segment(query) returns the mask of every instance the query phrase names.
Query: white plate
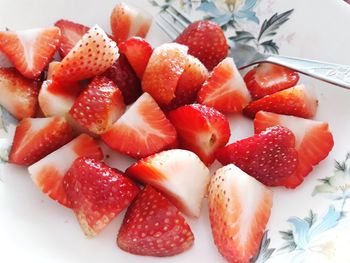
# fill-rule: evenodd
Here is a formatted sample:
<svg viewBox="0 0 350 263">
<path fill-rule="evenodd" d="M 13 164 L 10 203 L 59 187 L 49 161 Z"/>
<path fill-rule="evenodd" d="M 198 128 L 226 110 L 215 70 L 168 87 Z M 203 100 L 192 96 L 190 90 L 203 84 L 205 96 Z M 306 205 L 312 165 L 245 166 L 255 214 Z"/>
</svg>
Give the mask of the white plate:
<svg viewBox="0 0 350 263">
<path fill-rule="evenodd" d="M 274 189 L 275 194 L 272 215 L 268 225 L 268 234 L 263 247 L 273 250 L 262 250 L 260 255 L 269 258 L 267 262 L 350 262 L 350 255 L 347 251 L 350 244 L 350 218 L 346 212 L 350 210 L 349 198 L 350 188 L 350 161 L 347 162 L 347 170 L 335 172 L 335 160 L 344 161 L 347 153 L 350 149 L 350 92 L 303 76 L 300 80 L 316 91 L 319 99 L 319 108 L 315 119 L 328 121 L 334 136 L 335 146 L 328 158 L 315 168 L 302 185 L 297 190 Z M 85 238 L 72 212 L 53 202 L 39 191 L 29 178 L 25 169 L 10 165 L 0 164 L 0 261 L 5 262 L 82 262 L 86 263 L 109 262 L 225 262 L 213 245 L 208 218 L 206 203 L 204 203 L 201 217 L 197 220 L 188 219 L 196 238 L 194 247 L 181 255 L 168 258 L 158 258 L 134 256 L 118 249 L 115 242 L 116 234 L 123 216 L 121 215 L 114 221 L 97 237 L 90 240 Z M 350 36 L 348 29 L 350 22 L 350 7 L 341 0 L 263 0 L 258 3 L 254 0 L 224 0 L 214 1 L 220 10 L 227 15 L 229 3 L 236 4 L 233 13 L 237 20 L 236 29 L 249 31 L 256 36 L 264 20 L 270 18 L 276 11 L 280 14 L 294 8 L 289 20 L 277 28 L 276 35 L 265 39 L 274 41 L 282 54 L 339 63 L 350 64 L 350 54 L 349 50 Z M 77 0 L 73 1 L 65 0 L 1 0 L 0 17 L 0 27 L 14 30 L 52 25 L 60 17 L 88 25 L 98 24 L 109 32 L 109 15 L 116 2 L 112 0 L 96 1 Z M 231 142 L 252 134 L 252 122 L 237 115 L 230 116 L 232 132 Z M 165 35 L 154 24 L 148 38 L 154 46 L 168 40 Z M 14 127 L 10 122 L 7 134 L 3 129 L 0 133 L 0 158 L 6 149 L 6 143 L 11 140 Z M 114 154 L 111 163 L 122 170 L 132 163 L 130 159 Z M 148 1 L 132 1 L 155 14 L 159 11 L 158 7 L 151 6 Z M 188 1 L 183 0 L 185 7 L 193 17 L 206 15 L 194 10 L 200 1 L 195 1 L 192 12 Z M 313 226 L 309 229 L 304 218 L 310 215 L 310 209 L 314 216 Z M 320 192 L 312 196 L 316 186 L 321 184 L 329 193 Z M 329 184 L 318 180 L 327 177 L 332 177 Z M 227 35 L 234 35 L 233 29 L 228 27 Z M 294 233 L 283 237 L 280 231 Z M 293 225 L 296 217 L 301 219 Z M 3 120 L 9 122 L 4 113 Z M 261 256 L 259 262 L 265 262 Z M 340 210 L 344 216 L 339 217 Z"/>
</svg>

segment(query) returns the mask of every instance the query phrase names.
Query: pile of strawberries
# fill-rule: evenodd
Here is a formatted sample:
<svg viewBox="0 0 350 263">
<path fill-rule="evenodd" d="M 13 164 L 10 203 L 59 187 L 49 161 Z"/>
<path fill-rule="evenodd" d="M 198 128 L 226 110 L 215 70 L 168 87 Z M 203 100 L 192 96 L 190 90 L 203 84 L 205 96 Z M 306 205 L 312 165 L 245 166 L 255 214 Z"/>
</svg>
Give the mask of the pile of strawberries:
<svg viewBox="0 0 350 263">
<path fill-rule="evenodd" d="M 262 64 L 248 72 L 243 80 L 232 58 L 227 58 L 228 48 L 224 34 L 219 26 L 209 21 L 198 21 L 192 24 L 172 43 L 167 43 L 153 49 L 145 39 L 152 19 L 149 15 L 125 4 L 117 4 L 111 15 L 112 35 L 107 35 L 97 24 L 91 28 L 65 20 L 58 20 L 53 27 L 14 32 L 8 31 L 0 32 L 0 49 L 13 64 L 14 68 L 0 68 L 0 104 L 19 120 L 9 158 L 10 163 L 27 166 L 33 182 L 52 199 L 73 210 L 85 234 L 89 237 L 95 236 L 124 209 L 128 208 L 117 238 L 119 248 L 134 254 L 156 256 L 171 256 L 187 250 L 194 243 L 194 235 L 181 213 L 193 217 L 199 217 L 203 198 L 208 194 L 209 214 L 214 241 L 222 255 L 230 262 L 250 262 L 257 252 L 272 208 L 272 191 L 267 186 L 297 187 L 319 162 L 326 158 L 333 146 L 333 139 L 327 123 L 313 120 L 318 104 L 314 95 L 303 85 L 297 85 L 300 76 L 294 71 L 271 64 Z M 230 138 L 230 125 L 224 113 L 240 113 L 254 119 L 255 135 L 227 145 Z M 117 152 L 139 159 L 124 172 L 103 163 L 104 154 L 98 144 L 103 142 Z M 208 168 L 216 159 L 224 166 L 211 177 Z M 57 50 L 61 61 L 52 61 Z"/>
</svg>

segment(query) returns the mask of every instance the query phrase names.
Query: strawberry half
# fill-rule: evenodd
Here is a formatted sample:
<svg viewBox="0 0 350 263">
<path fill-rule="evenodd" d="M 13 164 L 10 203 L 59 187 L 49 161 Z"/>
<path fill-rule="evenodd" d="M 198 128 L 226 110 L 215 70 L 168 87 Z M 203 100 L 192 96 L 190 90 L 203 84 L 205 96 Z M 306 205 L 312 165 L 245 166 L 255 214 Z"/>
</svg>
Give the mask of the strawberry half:
<svg viewBox="0 0 350 263">
<path fill-rule="evenodd" d="M 16 128 L 13 144 L 9 157 L 9 162 L 12 163 L 22 165 L 30 165 L 36 162 L 65 144 L 73 138 L 72 129 L 64 118 L 60 117 L 53 117 L 49 118 L 26 118 L 21 121 Z"/>
<path fill-rule="evenodd" d="M 76 158 L 83 156 L 99 160 L 103 160 L 103 154 L 97 142 L 91 137 L 85 134 L 84 133 L 70 142 L 29 167 L 28 170 L 34 183 L 46 194 L 52 199 L 69 208 L 70 205 L 67 200 L 66 192 L 63 186 L 63 178 Z"/>
<path fill-rule="evenodd" d="M 83 231 L 87 237 L 93 237 L 100 233 L 118 214 L 128 206 L 138 193 L 139 189 L 137 185 L 127 178 L 121 173 L 94 159 L 85 157 L 79 157 L 74 162 L 64 177 L 63 182 L 64 187 L 68 200 L 68 204 L 73 210 L 78 220 Z"/>
<path fill-rule="evenodd" d="M 141 83 L 128 61 L 122 53 L 117 60 L 103 75 L 107 77 L 114 82 L 121 91 L 122 92 L 125 104 L 130 104 L 137 100 L 141 96 L 142 92 Z"/>
<path fill-rule="evenodd" d="M 128 209 L 118 234 L 117 243 L 120 248 L 130 253 L 140 255 L 155 256 L 159 257 L 172 256 L 183 252 L 191 247 L 194 241 L 194 237 L 190 227 L 178 210 L 167 198 L 150 186 L 146 186 Z"/>
<path fill-rule="evenodd" d="M 170 104 L 175 95 L 176 87 L 181 76 L 184 71 L 187 60 L 187 47 L 176 43 L 167 43 L 158 47 L 154 50 L 144 73 L 142 81 L 142 87 L 143 91 L 148 92 L 161 106 Z"/>
<path fill-rule="evenodd" d="M 299 79 L 299 74 L 293 70 L 288 68 L 270 63 L 262 63 L 248 72 L 245 76 L 244 79 L 248 89 L 251 95 L 254 99 L 258 99 L 263 97 L 288 88 L 292 87 L 296 85 Z"/>
<path fill-rule="evenodd" d="M 10 113 L 19 120 L 21 120 L 24 118 L 31 117 L 35 115 L 37 108 L 37 99 L 39 88 L 38 82 L 26 79 L 19 72 L 13 68 L 0 68 L 0 81 L 1 85 L 0 92 L 0 104 Z"/>
<path fill-rule="evenodd" d="M 146 184 L 149 184 L 162 191 L 181 211 L 190 216 L 197 217 L 200 215 L 201 204 L 207 189 L 210 178 L 208 169 L 194 153 L 186 150 L 175 149 L 173 150 L 164 151 L 140 160 L 126 170 L 126 174 Z"/>
<path fill-rule="evenodd" d="M 62 81 L 75 81 L 90 78 L 100 74 L 107 70 L 117 59 L 119 55 L 116 43 L 110 39 L 102 29 L 97 24 L 94 27 L 90 28 L 88 32 L 83 36 L 63 59 L 58 68 L 55 69 L 52 76 L 53 80 Z"/>
<path fill-rule="evenodd" d="M 60 36 L 60 29 L 56 27 L 49 28 L 39 28 L 21 31 L 0 31 L 0 49 L 9 59 L 20 73 L 27 78 L 34 79 L 38 77 L 51 60 L 54 55 L 59 44 Z"/>
<path fill-rule="evenodd" d="M 188 150 L 192 151 L 197 154 L 200 159 L 207 165 L 210 165 L 215 159 L 214 153 L 221 147 L 225 146 L 229 139 L 230 135 L 230 129 L 228 121 L 224 115 L 215 109 L 199 104 L 185 105 L 168 113 L 168 117 L 176 129 L 181 147 Z"/>
<path fill-rule="evenodd" d="M 277 125 L 283 126 L 289 129 L 294 133 L 296 140 L 296 149 L 298 152 L 299 162 L 294 176 L 288 179 L 284 184 L 287 188 L 294 188 L 302 183 L 305 177 L 312 171 L 313 167 L 328 156 L 334 145 L 332 133 L 329 130 L 328 123 L 296 117 L 260 111 L 255 115 L 254 124 L 255 132 L 259 133 L 269 127 Z"/>
<path fill-rule="evenodd" d="M 232 164 L 231 164 L 218 169 L 211 179 L 208 198 L 209 214 L 213 238 L 216 245 L 220 253 L 225 257 L 228 262 L 249 263 L 257 253 L 267 224 L 270 216 L 273 197 L 272 191 L 256 180 Z"/>
<path fill-rule="evenodd" d="M 188 26 L 178 37 L 175 41 L 178 43 L 185 45 L 189 47 L 189 54 L 190 54 L 196 57 L 210 70 L 211 70 L 221 61 L 227 56 L 228 52 L 228 47 L 225 35 L 223 31 L 220 26 L 215 23 L 211 21 L 205 20 L 201 20 L 193 23 Z"/>
<path fill-rule="evenodd" d="M 102 134 L 106 132 L 111 128 L 113 123 L 125 112 L 125 106 L 121 92 L 113 82 L 107 78 L 102 76 L 97 76 L 79 96 L 70 110 L 69 113 L 78 124 L 95 134 Z"/>
<path fill-rule="evenodd" d="M 143 10 L 140 10 L 124 3 L 118 3 L 112 11 L 110 18 L 110 24 L 114 39 L 119 43 L 123 42 L 133 36 L 137 36 L 144 37 L 146 36 L 148 32 L 152 22 L 152 16 Z"/>
<path fill-rule="evenodd" d="M 152 97 L 148 93 L 144 93 L 114 124 L 110 130 L 101 136 L 102 139 L 108 146 L 117 151 L 128 155 L 135 158 L 141 158 L 172 147 L 176 145 L 177 141 L 176 130 L 165 116 Z"/>
<path fill-rule="evenodd" d="M 190 55 L 187 55 L 187 59 L 184 70 L 178 81 L 177 86 L 175 92 L 175 98 L 173 98 L 170 104 L 164 107 L 167 110 L 171 110 L 183 105 L 189 104 L 195 102 L 199 90 L 206 79 L 208 75 L 208 71 L 204 65 L 196 58 Z"/>
<path fill-rule="evenodd" d="M 308 118 L 312 118 L 315 114 L 317 109 L 318 103 L 316 98 L 312 92 L 308 91 L 304 85 L 299 85 L 294 87 L 280 91 L 270 95 L 268 95 L 258 100 L 252 102 L 244 109 L 243 113 L 249 117 L 253 118 L 258 111 L 262 110 L 281 114 L 292 115 L 299 117 Z"/>
<path fill-rule="evenodd" d="M 153 50 L 150 44 L 144 39 L 140 37 L 133 37 L 119 44 L 119 48 L 120 52 L 126 56 L 128 61 L 137 75 L 139 79 L 142 79 L 145 70 L 149 60 L 152 54 Z"/>
<path fill-rule="evenodd" d="M 60 19 L 62 20 L 58 20 L 55 24 L 56 27 L 60 28 L 61 32 L 60 44 L 58 50 L 60 54 L 61 58 L 64 58 L 69 52 L 83 36 L 84 34 L 88 32 L 89 28 L 83 25 L 68 20 Z"/>
<path fill-rule="evenodd" d="M 224 165 L 232 163 L 267 186 L 283 186 L 286 179 L 293 177 L 298 165 L 298 153 L 295 148 L 295 137 L 291 131 L 281 126 L 275 126 L 265 130 L 260 133 L 248 138 L 238 141 L 218 150 L 217 155 L 218 161 Z"/>
<path fill-rule="evenodd" d="M 209 75 L 207 81 L 203 85 L 200 90 L 198 94 L 198 102 L 202 104 L 216 108 L 218 110 L 226 112 L 238 112 L 242 110 L 249 102 L 251 100 L 249 92 L 232 58 L 226 58 L 217 65 Z"/>
</svg>

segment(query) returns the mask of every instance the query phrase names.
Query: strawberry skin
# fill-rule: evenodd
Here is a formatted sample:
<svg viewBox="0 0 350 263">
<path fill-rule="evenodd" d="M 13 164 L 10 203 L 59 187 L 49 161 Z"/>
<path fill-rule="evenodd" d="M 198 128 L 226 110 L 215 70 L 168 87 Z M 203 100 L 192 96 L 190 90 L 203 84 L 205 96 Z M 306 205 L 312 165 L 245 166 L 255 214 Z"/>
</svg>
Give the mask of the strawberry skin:
<svg viewBox="0 0 350 263">
<path fill-rule="evenodd" d="M 199 103 L 209 106 L 221 111 L 226 112 L 239 112 L 248 104 L 251 99 L 249 92 L 232 58 L 226 58 L 219 63 L 213 70 L 209 75 L 208 78 L 199 91 L 197 99 Z"/>
<path fill-rule="evenodd" d="M 169 112 L 168 117 L 176 129 L 178 134 L 179 141 L 182 148 L 192 151 L 197 154 L 200 159 L 208 166 L 215 160 L 215 155 L 216 150 L 226 145 L 230 136 L 230 129 L 228 120 L 222 113 L 212 108 L 198 104 L 193 104 L 180 107 L 177 109 Z"/>
<path fill-rule="evenodd" d="M 262 63 L 256 67 L 251 70 L 245 75 L 244 80 L 249 90 L 251 95 L 254 99 L 258 99 L 263 97 L 285 89 L 290 88 L 296 85 L 299 79 L 299 74 L 292 70 L 285 67 L 269 63 Z"/>
<path fill-rule="evenodd" d="M 305 118 L 313 118 L 317 110 L 318 102 L 316 98 L 312 92 L 308 91 L 304 85 L 299 85 L 294 87 L 280 91 L 270 95 L 268 95 L 258 100 L 252 102 L 243 110 L 244 114 L 253 119 L 255 115 L 260 110 L 272 112 L 282 114 L 295 116 Z"/>
<path fill-rule="evenodd" d="M 27 78 L 34 79 L 38 77 L 51 60 L 54 55 L 59 44 L 60 36 L 60 29 L 56 27 L 49 28 L 40 28 L 14 32 L 10 31 L 0 31 L 0 49 L 9 59 L 20 73 Z"/>
<path fill-rule="evenodd" d="M 83 156 L 99 160 L 103 160 L 103 154 L 97 142 L 91 137 L 85 134 L 81 134 L 81 135 L 62 147 L 48 155 L 44 158 L 27 168 L 33 181 L 43 193 L 47 194 L 52 199 L 67 207 L 70 207 L 63 184 L 63 178 L 76 158 Z"/>
<path fill-rule="evenodd" d="M 175 96 L 175 92 L 179 79 L 184 71 L 187 60 L 187 52 L 188 48 L 186 46 L 174 43 L 167 43 L 158 47 L 154 50 L 144 73 L 142 81 L 142 87 L 143 91 L 149 93 L 157 102 L 161 106 L 169 104 Z"/>
<path fill-rule="evenodd" d="M 144 39 L 140 37 L 133 37 L 119 44 L 119 48 L 120 52 L 126 56 L 128 61 L 137 75 L 139 79 L 142 79 L 145 70 L 149 60 L 152 54 L 153 50 L 150 44 Z"/>
<path fill-rule="evenodd" d="M 78 157 L 74 162 L 64 177 L 63 183 L 67 196 L 69 205 L 73 210 L 81 226 L 83 231 L 87 237 L 93 237 L 100 233 L 119 213 L 127 207 L 139 192 L 139 187 L 123 175 L 123 174 L 92 158 L 82 157 Z"/>
<path fill-rule="evenodd" d="M 107 77 L 114 82 L 121 91 L 122 92 L 125 104 L 130 104 L 137 100 L 141 96 L 142 92 L 141 83 L 128 61 L 126 57 L 122 53 L 118 59 L 103 75 Z"/>
<path fill-rule="evenodd" d="M 64 58 L 75 45 L 89 29 L 89 28 L 83 25 L 68 20 L 60 19 L 62 20 L 58 20 L 55 24 L 56 27 L 60 28 L 61 32 L 60 44 L 58 50 L 60 54 L 61 58 Z"/>
<path fill-rule="evenodd" d="M 296 150 L 298 151 L 299 163 L 293 177 L 289 178 L 284 184 L 287 188 L 294 188 L 301 184 L 306 176 L 312 171 L 313 167 L 328 156 L 334 145 L 333 137 L 329 129 L 328 123 L 291 116 L 290 116 L 260 111 L 255 115 L 254 123 L 255 133 L 259 133 L 269 127 L 277 125 L 283 126 L 291 130 L 295 134 L 296 142 Z"/>
<path fill-rule="evenodd" d="M 177 86 L 175 92 L 175 98 L 172 99 L 171 103 L 163 108 L 166 110 L 171 110 L 179 107 L 180 106 L 193 103 L 196 100 L 198 92 L 206 79 L 208 75 L 208 71 L 204 65 L 196 58 L 190 55 L 187 55 L 187 59 L 184 70 L 178 81 Z"/>
<path fill-rule="evenodd" d="M 271 190 L 232 164 L 230 164 L 217 170 L 211 179 L 208 198 L 209 214 L 213 238 L 216 245 L 220 253 L 225 257 L 228 262 L 239 263 L 250 263 L 253 257 L 257 254 L 271 211 L 273 195 Z"/>
<path fill-rule="evenodd" d="M 285 180 L 293 176 L 298 164 L 298 154 L 295 148 L 295 137 L 291 131 L 281 126 L 274 126 L 252 137 L 247 138 L 228 145 L 217 152 L 217 159 L 224 165 L 232 163 L 259 181 L 268 186 L 284 186 Z"/>
<path fill-rule="evenodd" d="M 60 63 L 59 67 L 55 69 L 52 75 L 52 80 L 63 81 L 76 81 L 90 78 L 100 74 L 107 70 L 117 59 L 119 55 L 118 48 L 115 42 L 111 40 L 101 28 L 97 24 L 94 27 L 90 28 L 63 59 Z"/>
<path fill-rule="evenodd" d="M 190 54 L 196 57 L 210 70 L 211 70 L 221 61 L 227 56 L 228 52 L 228 47 L 227 43 L 226 38 L 223 31 L 220 26 L 213 22 L 205 20 L 201 20 L 193 23 L 188 26 L 178 37 L 175 41 L 180 44 L 185 45 L 189 47 L 189 54 Z"/>
<path fill-rule="evenodd" d="M 1 85 L 0 94 L 0 103 L 7 111 L 13 115 L 16 119 L 21 120 L 28 117 L 32 117 L 35 115 L 37 108 L 37 99 L 39 88 L 38 82 L 26 79 L 14 68 L 0 68 L 0 81 Z"/>
<path fill-rule="evenodd" d="M 161 257 L 172 256 L 181 253 L 188 249 L 193 245 L 194 237 L 190 227 L 178 210 L 167 198 L 150 186 L 146 186 L 139 194 L 133 203 L 128 209 L 118 234 L 117 243 L 120 248 L 132 254 Z"/>
<path fill-rule="evenodd" d="M 194 153 L 186 150 L 176 149 L 164 151 L 140 160 L 126 170 L 127 175 L 145 184 L 149 184 L 163 192 L 172 202 L 175 205 L 184 213 L 192 217 L 199 217 L 202 201 L 206 193 L 208 184 L 210 179 L 208 169 Z"/>
<path fill-rule="evenodd" d="M 152 16 L 143 10 L 140 10 L 128 4 L 122 3 L 118 3 L 112 11 L 110 18 L 110 24 L 114 39 L 119 43 L 123 42 L 133 36 L 137 36 L 144 37 L 146 36 L 148 32 L 152 22 Z"/>
<path fill-rule="evenodd" d="M 79 96 L 70 110 L 69 113 L 78 124 L 95 134 L 102 134 L 106 132 L 111 128 L 113 123 L 125 112 L 125 106 L 121 92 L 113 82 L 107 78 L 102 76 L 97 76 Z"/>
<path fill-rule="evenodd" d="M 9 157 L 9 162 L 12 163 L 22 165 L 31 165 L 70 141 L 73 137 L 72 133 L 72 129 L 64 118 L 60 117 L 53 117 L 49 118 L 24 118 L 17 126 L 13 142 L 13 145 Z"/>
<path fill-rule="evenodd" d="M 101 136 L 102 140 L 112 149 L 135 158 L 141 158 L 172 147 L 177 144 L 177 139 L 176 130 L 158 106 L 152 97 L 148 93 L 144 93 L 135 103 L 131 105 L 123 115 L 115 122 L 110 130 Z"/>
</svg>

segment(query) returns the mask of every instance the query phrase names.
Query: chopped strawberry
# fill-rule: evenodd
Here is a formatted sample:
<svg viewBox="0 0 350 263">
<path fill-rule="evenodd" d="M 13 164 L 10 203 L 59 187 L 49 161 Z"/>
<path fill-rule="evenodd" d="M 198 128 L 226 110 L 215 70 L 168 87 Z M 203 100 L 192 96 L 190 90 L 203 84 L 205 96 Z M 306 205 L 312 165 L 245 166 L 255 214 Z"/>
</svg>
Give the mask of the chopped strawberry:
<svg viewBox="0 0 350 263">
<path fill-rule="evenodd" d="M 190 227 L 178 210 L 167 198 L 150 186 L 146 186 L 128 209 L 118 234 L 117 243 L 120 248 L 132 254 L 152 256 L 160 257 L 176 255 L 181 253 L 188 249 L 193 245 L 194 237 Z"/>
<path fill-rule="evenodd" d="M 34 183 L 46 194 L 52 199 L 69 208 L 70 205 L 67 200 L 66 193 L 63 184 L 63 180 L 64 176 L 77 157 L 84 156 L 99 160 L 103 160 L 103 154 L 97 142 L 91 137 L 85 134 L 84 133 L 70 142 L 29 167 L 28 170 Z"/>
<path fill-rule="evenodd" d="M 230 164 L 217 170 L 211 179 L 208 198 L 209 214 L 213 238 L 216 245 L 220 253 L 225 257 L 228 262 L 245 263 L 253 262 L 252 260 L 257 253 L 267 224 L 270 216 L 273 198 L 272 191 L 234 165 Z"/>
<path fill-rule="evenodd" d="M 50 118 L 25 118 L 17 126 L 13 142 L 13 145 L 9 157 L 9 162 L 21 165 L 30 165 L 36 162 L 65 144 L 73 138 L 72 129 L 64 118 L 60 117 L 52 117 Z"/>
<path fill-rule="evenodd" d="M 110 39 L 102 29 L 97 25 L 95 25 L 83 36 L 63 59 L 57 69 L 53 72 L 52 77 L 53 80 L 62 81 L 75 81 L 90 78 L 100 74 L 107 70 L 117 59 L 119 55 L 116 43 Z"/>
<path fill-rule="evenodd" d="M 102 76 L 97 76 L 79 96 L 75 101 L 69 112 L 70 114 L 77 123 L 95 134 L 102 134 L 106 132 L 111 128 L 113 123 L 125 112 L 125 106 L 121 92 L 113 82 L 107 78 Z"/>
<path fill-rule="evenodd" d="M 315 114 L 318 106 L 318 102 L 315 96 L 303 85 L 299 85 L 294 87 L 280 91 L 270 95 L 268 95 L 258 100 L 252 102 L 243 110 L 244 114 L 252 118 L 253 118 L 258 111 L 262 110 L 281 114 L 292 115 L 299 117 L 308 118 L 312 118 Z"/>
<path fill-rule="evenodd" d="M 49 28 L 40 28 L 14 32 L 12 31 L 0 31 L 0 49 L 9 59 L 20 73 L 27 78 L 34 79 L 38 77 L 51 60 L 54 55 L 59 44 L 60 34 L 60 29 L 56 27 Z"/>
<path fill-rule="evenodd" d="M 139 78 L 140 79 L 142 79 L 143 74 L 145 70 L 149 60 L 152 54 L 153 50 L 151 46 L 145 39 L 138 37 L 133 37 L 119 44 L 119 46 L 120 52 L 126 56 L 128 61 Z"/>
<path fill-rule="evenodd" d="M 216 66 L 210 74 L 207 80 L 203 85 L 198 94 L 198 102 L 202 104 L 216 108 L 218 110 L 226 112 L 238 112 L 242 110 L 249 102 L 251 100 L 249 92 L 232 58 L 226 58 Z"/>
<path fill-rule="evenodd" d="M 137 100 L 141 96 L 142 92 L 141 83 L 128 61 L 125 56 L 121 54 L 118 59 L 104 74 L 107 77 L 114 82 L 121 91 L 122 92 L 125 104 L 130 104 Z"/>
<path fill-rule="evenodd" d="M 170 104 L 164 107 L 167 110 L 171 110 L 183 105 L 189 104 L 195 102 L 196 98 L 197 98 L 197 94 L 208 75 L 208 71 L 202 63 L 196 58 L 190 55 L 187 55 L 187 60 L 184 71 L 180 77 L 175 91 L 175 97 Z"/>
<path fill-rule="evenodd" d="M 142 87 L 143 91 L 148 92 L 161 106 L 169 104 L 175 96 L 176 87 L 181 76 L 184 71 L 187 60 L 187 53 L 188 47 L 174 43 L 167 43 L 158 47 L 154 50 L 144 73 L 142 81 Z"/>
<path fill-rule="evenodd" d="M 145 157 L 168 148 L 175 146 L 177 141 L 176 130 L 165 116 L 152 97 L 148 93 L 144 93 L 114 124 L 111 130 L 101 136 L 102 140 L 110 147 L 115 150 L 135 158 Z"/>
<path fill-rule="evenodd" d="M 210 70 L 211 70 L 221 61 L 227 56 L 228 52 L 228 47 L 225 35 L 223 31 L 220 26 L 215 23 L 211 21 L 205 20 L 201 20 L 193 23 L 188 26 L 178 37 L 175 41 L 180 44 L 185 45 L 189 47 L 189 54 L 190 54 L 196 57 Z"/>
<path fill-rule="evenodd" d="M 110 18 L 110 24 L 114 39 L 119 43 L 123 42 L 133 36 L 137 36 L 144 37 L 146 36 L 148 32 L 152 22 L 152 16 L 148 13 L 143 10 L 140 10 L 132 6 L 128 5 L 124 3 L 118 3 L 112 11 Z"/>
<path fill-rule="evenodd" d="M 258 99 L 263 97 L 288 88 L 292 87 L 296 85 L 299 79 L 299 74 L 293 70 L 285 67 L 269 63 L 262 63 L 248 72 L 245 76 L 244 79 L 248 89 L 249 89 L 251 95 L 254 99 Z"/>
<path fill-rule="evenodd" d="M 293 177 L 298 165 L 298 153 L 295 148 L 295 137 L 291 131 L 281 126 L 275 126 L 265 130 L 260 133 L 253 136 L 228 145 L 217 152 L 217 159 L 224 165 L 232 163 L 267 186 L 285 186 L 284 184 L 285 180 Z"/>
<path fill-rule="evenodd" d="M 206 165 L 210 165 L 215 159 L 214 153 L 221 147 L 225 146 L 229 139 L 230 135 L 230 131 L 229 122 L 223 114 L 212 108 L 199 104 L 185 105 L 168 113 L 168 117 L 176 129 L 178 134 L 179 141 L 182 148 L 192 151 L 197 154 Z"/>
<path fill-rule="evenodd" d="M 19 120 L 29 117 L 33 117 L 35 115 L 37 108 L 37 98 L 39 90 L 39 86 L 38 82 L 26 79 L 19 72 L 13 68 L 0 68 L 0 81 L 1 85 L 0 92 L 0 104 L 10 113 Z"/>
<path fill-rule="evenodd" d="M 61 57 L 64 58 L 69 52 L 89 29 L 89 27 L 67 20 L 61 19 L 54 24 L 61 30 L 61 35 L 59 49 L 58 48 Z"/>
<path fill-rule="evenodd" d="M 190 216 L 198 217 L 200 213 L 201 205 L 203 198 L 206 193 L 207 188 L 210 178 L 208 169 L 194 153 L 186 150 L 175 149 L 173 150 L 164 151 L 140 160 L 126 170 L 126 174 L 146 184 L 150 184 L 164 193 L 181 211 Z"/>
<path fill-rule="evenodd" d="M 67 197 L 69 206 L 72 208 L 80 224 L 82 229 L 87 237 L 93 237 L 100 233 L 119 213 L 127 207 L 139 192 L 138 186 L 122 174 L 95 159 L 86 157 L 79 157 L 74 162 L 64 177 L 63 184 Z"/>
<path fill-rule="evenodd" d="M 283 126 L 289 129 L 294 133 L 296 140 L 296 148 L 298 152 L 299 164 L 293 177 L 289 178 L 284 184 L 287 188 L 294 188 L 302 183 L 305 177 L 312 171 L 313 167 L 328 156 L 334 145 L 332 133 L 329 130 L 328 123 L 296 117 L 260 111 L 255 115 L 254 124 L 255 132 L 259 133 L 269 127 L 277 125 Z"/>
</svg>

